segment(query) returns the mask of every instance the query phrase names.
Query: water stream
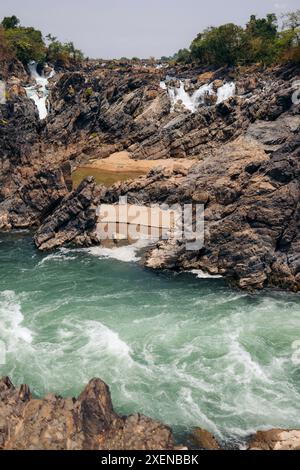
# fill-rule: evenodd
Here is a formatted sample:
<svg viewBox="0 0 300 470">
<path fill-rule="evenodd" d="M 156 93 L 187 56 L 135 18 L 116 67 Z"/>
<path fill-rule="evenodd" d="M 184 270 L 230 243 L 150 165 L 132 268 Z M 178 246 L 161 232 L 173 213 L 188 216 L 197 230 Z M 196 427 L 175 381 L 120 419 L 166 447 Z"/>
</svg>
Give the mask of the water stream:
<svg viewBox="0 0 300 470">
<path fill-rule="evenodd" d="M 46 77 L 44 74 L 40 75 L 37 70 L 37 63 L 33 61 L 28 64 L 28 68 L 30 73 L 31 78 L 35 81 L 35 84 L 31 86 L 25 88 L 27 95 L 35 104 L 38 110 L 39 116 L 41 120 L 45 119 L 49 111 L 49 103 L 48 99 L 49 93 L 48 87 L 49 83 L 49 79 L 53 77 L 55 73 L 53 69 Z"/>
<path fill-rule="evenodd" d="M 216 91 L 214 90 L 213 83 L 203 85 L 192 94 L 189 94 L 185 89 L 185 82 L 180 79 L 180 86 L 178 87 L 171 84 L 169 80 L 160 82 L 160 86 L 162 89 L 167 91 L 171 102 L 171 111 L 174 111 L 176 104 L 182 104 L 186 109 L 192 113 L 195 113 L 199 108 L 201 106 L 205 105 L 207 96 L 215 96 L 215 103 L 219 104 L 234 96 L 236 91 L 236 87 L 234 82 L 229 82 L 225 83 Z"/>
<path fill-rule="evenodd" d="M 180 441 L 195 426 L 201 426 L 213 432 L 221 439 L 233 438 L 240 445 L 249 434 L 259 429 L 276 427 L 291 428 L 299 427 L 300 401 L 300 367 L 294 359 L 293 343 L 300 338 L 300 295 L 268 291 L 253 295 L 231 289 L 220 279 L 203 279 L 199 273 L 176 274 L 146 270 L 138 263 L 139 255 L 136 246 L 115 248 L 61 249 L 48 254 L 40 253 L 35 249 L 30 234 L 0 234 L 0 336 L 6 352 L 4 363 L 0 367 L 0 375 L 9 375 L 16 384 L 29 383 L 36 397 L 52 392 L 64 395 L 77 395 L 92 377 L 100 377 L 111 386 L 113 400 L 117 411 L 126 414 L 138 411 L 171 425 Z"/>
</svg>

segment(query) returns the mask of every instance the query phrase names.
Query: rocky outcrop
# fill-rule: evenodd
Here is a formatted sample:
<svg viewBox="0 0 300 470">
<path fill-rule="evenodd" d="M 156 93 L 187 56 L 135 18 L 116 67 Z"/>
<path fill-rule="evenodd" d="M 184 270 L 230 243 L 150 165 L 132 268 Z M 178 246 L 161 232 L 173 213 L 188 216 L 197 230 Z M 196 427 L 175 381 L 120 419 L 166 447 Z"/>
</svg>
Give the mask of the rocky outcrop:
<svg viewBox="0 0 300 470">
<path fill-rule="evenodd" d="M 291 451 L 300 450 L 300 430 L 293 430 L 274 429 L 267 431 L 261 431 L 257 432 L 250 442 L 248 450 L 271 451 Z"/>
<path fill-rule="evenodd" d="M 300 198 L 299 175 L 300 170 L 299 161 L 300 142 L 292 138 L 291 143 L 287 143 L 271 156 L 266 153 L 262 144 L 250 138 L 239 138 L 235 142 L 228 144 L 220 151 L 193 166 L 189 171 L 155 170 L 151 171 L 148 176 L 131 182 L 119 183 L 106 191 L 96 190 L 91 180 L 87 180 L 78 190 L 69 196 L 40 228 L 36 236 L 37 246 L 43 249 L 58 246 L 67 241 L 90 243 L 97 242 L 94 235 L 96 220 L 95 207 L 102 203 L 117 203 L 120 196 L 126 195 L 129 204 L 142 204 L 149 205 L 153 203 L 182 204 L 191 203 L 205 205 L 205 241 L 202 250 L 186 251 L 184 240 L 163 241 L 147 253 L 145 260 L 146 266 L 156 269 L 194 270 L 199 269 L 213 275 L 221 275 L 239 288 L 252 289 L 260 289 L 267 286 L 278 287 L 296 291 L 300 289 L 299 234 L 299 202 Z M 78 198 L 81 191 L 85 192 L 85 208 L 78 204 Z"/>
<path fill-rule="evenodd" d="M 71 243 L 81 246 L 89 246 L 93 244 L 100 243 L 96 231 L 96 224 L 97 220 L 96 213 L 99 202 L 106 191 L 105 188 L 98 187 L 92 177 L 87 177 L 74 192 L 64 198 L 61 203 L 57 208 L 44 222 L 35 235 L 35 240 L 37 247 L 41 250 L 49 250 L 66 244 Z"/>
<path fill-rule="evenodd" d="M 0 449 L 5 450 L 144 450 L 174 450 L 174 443 L 171 430 L 162 424 L 142 415 L 138 414 L 127 417 L 120 416 L 114 412 L 109 389 L 105 383 L 98 379 L 92 379 L 78 398 L 63 398 L 49 394 L 43 399 L 33 399 L 28 386 L 24 385 L 16 389 L 7 377 L 0 381 Z"/>
<path fill-rule="evenodd" d="M 274 286 L 298 291 L 300 286 L 299 243 L 299 198 L 300 194 L 299 179 L 299 145 L 293 140 L 293 146 L 287 144 L 269 158 L 262 148 L 253 141 L 240 139 L 234 143 L 224 147 L 223 151 L 193 168 L 186 178 L 175 178 L 173 184 L 169 181 L 167 202 L 179 201 L 184 202 L 193 201 L 205 204 L 206 237 L 203 249 L 198 252 L 188 252 L 182 249 L 181 245 L 177 246 L 177 269 L 200 269 L 211 274 L 220 274 L 241 288 L 261 288 L 267 286 Z M 154 267 L 159 257 L 160 249 L 164 267 L 174 268 L 174 246 L 170 246 L 170 264 L 166 255 L 169 243 L 163 243 L 148 256 L 147 265 Z M 156 194 L 158 187 L 155 183 L 153 188 L 147 186 L 147 194 Z"/>
<path fill-rule="evenodd" d="M 267 71 L 253 68 L 247 72 L 225 69 L 214 71 L 197 70 L 190 67 L 165 71 L 127 66 L 103 68 L 95 63 L 67 73 L 58 73 L 51 83 L 51 111 L 45 122 L 39 122 L 33 103 L 21 94 L 14 93 L 6 105 L 0 105 L 0 229 L 40 226 L 35 237 L 37 246 L 44 250 L 70 243 L 85 245 L 99 243 L 95 230 L 95 207 L 102 202 L 116 203 L 120 195 L 127 195 L 130 203 L 138 204 L 163 203 L 172 204 L 197 203 L 205 205 L 206 233 L 204 249 L 187 253 L 182 243 L 161 243 L 145 257 L 148 267 L 179 269 L 200 269 L 209 273 L 221 275 L 240 288 L 254 289 L 272 286 L 299 291 L 299 105 L 292 103 L 293 83 L 299 72 L 286 66 Z M 151 171 L 147 177 L 113 186 L 106 192 L 89 181 L 77 192 L 69 194 L 71 187 L 70 173 L 77 165 L 99 160 L 125 148 L 134 160 L 192 159 L 197 162 L 192 168 Z M 187 78 L 186 89 L 191 93 L 206 81 L 212 81 L 216 90 L 226 80 L 236 80 L 237 95 L 222 103 L 201 107 L 193 114 L 181 108 L 172 112 L 167 91 L 159 86 L 166 73 L 182 78 Z"/>
<path fill-rule="evenodd" d="M 212 451 L 221 450 L 221 446 L 220 445 L 214 436 L 206 430 L 205 430 L 201 428 L 197 428 L 193 430 L 192 438 L 192 442 L 194 446 L 198 449 L 200 449 Z"/>
<path fill-rule="evenodd" d="M 22 185 L 0 204 L 0 230 L 8 230 L 12 228 L 27 228 L 35 225 L 39 225 L 43 219 L 49 215 L 59 204 L 69 191 L 63 170 L 59 168 L 52 169 L 44 169 L 35 173 L 29 170 L 27 174 L 26 183 Z"/>
</svg>

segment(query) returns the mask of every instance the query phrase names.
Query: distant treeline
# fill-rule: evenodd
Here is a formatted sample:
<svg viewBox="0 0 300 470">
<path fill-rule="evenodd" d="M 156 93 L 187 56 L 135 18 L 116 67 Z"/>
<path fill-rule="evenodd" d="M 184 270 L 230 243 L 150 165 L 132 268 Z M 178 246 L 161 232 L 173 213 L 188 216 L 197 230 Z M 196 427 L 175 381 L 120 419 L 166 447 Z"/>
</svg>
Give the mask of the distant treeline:
<svg viewBox="0 0 300 470">
<path fill-rule="evenodd" d="M 198 35 L 193 41 L 189 49 L 181 49 L 173 58 L 176 62 L 187 64 L 192 62 L 203 65 L 227 66 L 259 64 L 269 65 L 289 61 L 300 63 L 300 9 L 295 12 L 288 13 L 282 16 L 282 25 L 280 28 L 277 16 L 274 14 L 269 14 L 264 18 L 258 18 L 252 15 L 245 28 L 231 23 L 225 24 L 218 27 L 210 27 Z"/>
<path fill-rule="evenodd" d="M 260 64 L 269 65 L 290 61 L 300 63 L 300 10 L 283 15 L 280 28 L 278 19 L 275 14 L 269 14 L 264 18 L 258 18 L 253 14 L 244 28 L 232 23 L 225 24 L 218 27 L 210 27 L 197 35 L 189 49 L 181 49 L 172 57 L 162 57 L 160 62 L 176 62 L 186 64 L 194 63 L 205 66 L 228 66 Z M 20 20 L 15 16 L 4 18 L 0 24 L 0 61 L 17 58 L 25 65 L 32 59 L 42 65 L 46 62 L 59 66 L 64 66 L 81 61 L 84 57 L 82 52 L 74 46 L 73 42 L 63 43 L 49 33 L 44 39 L 41 32 L 32 27 L 25 27 L 20 25 Z M 136 58 L 130 59 L 122 58 L 120 62 L 139 63 L 143 60 Z M 150 58 L 147 62 L 156 64 L 155 58 Z"/>
<path fill-rule="evenodd" d="M 18 58 L 25 66 L 29 61 L 33 60 L 42 65 L 47 62 L 57 65 L 66 65 L 73 62 L 77 62 L 83 59 L 83 54 L 80 50 L 76 49 L 72 42 L 64 43 L 61 42 L 50 34 L 44 39 L 41 31 L 37 30 L 32 27 L 24 27 L 20 25 L 20 20 L 15 16 L 11 16 L 3 19 L 0 25 L 0 61 Z"/>
</svg>

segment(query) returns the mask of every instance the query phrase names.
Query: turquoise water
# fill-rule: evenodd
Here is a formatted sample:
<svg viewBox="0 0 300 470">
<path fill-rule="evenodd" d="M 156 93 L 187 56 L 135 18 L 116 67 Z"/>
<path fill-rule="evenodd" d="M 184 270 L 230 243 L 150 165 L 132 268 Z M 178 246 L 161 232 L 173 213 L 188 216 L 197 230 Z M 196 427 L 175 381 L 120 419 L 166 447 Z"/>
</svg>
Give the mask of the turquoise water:
<svg viewBox="0 0 300 470">
<path fill-rule="evenodd" d="M 6 351 L 5 363 L 0 366 L 0 375 L 9 375 L 16 384 L 29 383 L 35 395 L 41 396 L 49 392 L 76 396 L 92 377 L 100 377 L 110 385 L 116 411 L 126 414 L 138 411 L 171 425 L 179 438 L 194 426 L 201 426 L 215 433 L 221 439 L 232 437 L 240 441 L 257 429 L 276 427 L 299 427 L 300 405 L 300 366 L 292 343 L 300 339 L 300 298 L 295 294 L 269 292 L 253 295 L 229 289 L 222 280 L 200 279 L 191 274 L 156 273 L 145 269 L 138 264 L 133 248 L 77 250 L 59 250 L 50 254 L 42 254 L 35 250 L 30 234 L 0 234 L 0 338 Z"/>
</svg>

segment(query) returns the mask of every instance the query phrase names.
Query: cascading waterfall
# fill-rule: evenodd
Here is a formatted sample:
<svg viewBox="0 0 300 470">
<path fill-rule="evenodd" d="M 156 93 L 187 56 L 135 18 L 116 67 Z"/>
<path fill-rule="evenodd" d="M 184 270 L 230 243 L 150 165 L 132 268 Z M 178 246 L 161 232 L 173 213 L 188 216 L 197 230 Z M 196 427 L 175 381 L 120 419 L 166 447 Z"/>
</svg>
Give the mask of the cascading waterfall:
<svg viewBox="0 0 300 470">
<path fill-rule="evenodd" d="M 228 82 L 218 89 L 217 95 L 218 99 L 217 100 L 217 104 L 221 103 L 234 96 L 236 92 L 236 86 L 234 82 Z"/>
<path fill-rule="evenodd" d="M 209 96 L 216 96 L 216 104 L 222 103 L 231 97 L 235 95 L 236 87 L 234 82 L 226 83 L 222 86 L 215 92 L 213 87 L 213 83 L 203 85 L 190 96 L 185 89 L 185 85 L 184 81 L 180 80 L 180 86 L 178 87 L 168 84 L 168 80 L 159 82 L 162 89 L 167 91 L 171 102 L 171 111 L 174 111 L 176 104 L 182 104 L 186 109 L 192 113 L 195 113 L 201 105 L 205 105 L 205 98 Z"/>
<path fill-rule="evenodd" d="M 29 71 L 32 79 L 35 81 L 35 85 L 30 86 L 25 88 L 27 95 L 35 104 L 38 110 L 39 116 L 41 120 L 45 119 L 49 111 L 49 103 L 48 101 L 49 91 L 48 89 L 49 79 L 53 77 L 55 73 L 53 69 L 46 78 L 44 74 L 40 75 L 37 70 L 37 63 L 33 61 L 28 64 Z"/>
</svg>

